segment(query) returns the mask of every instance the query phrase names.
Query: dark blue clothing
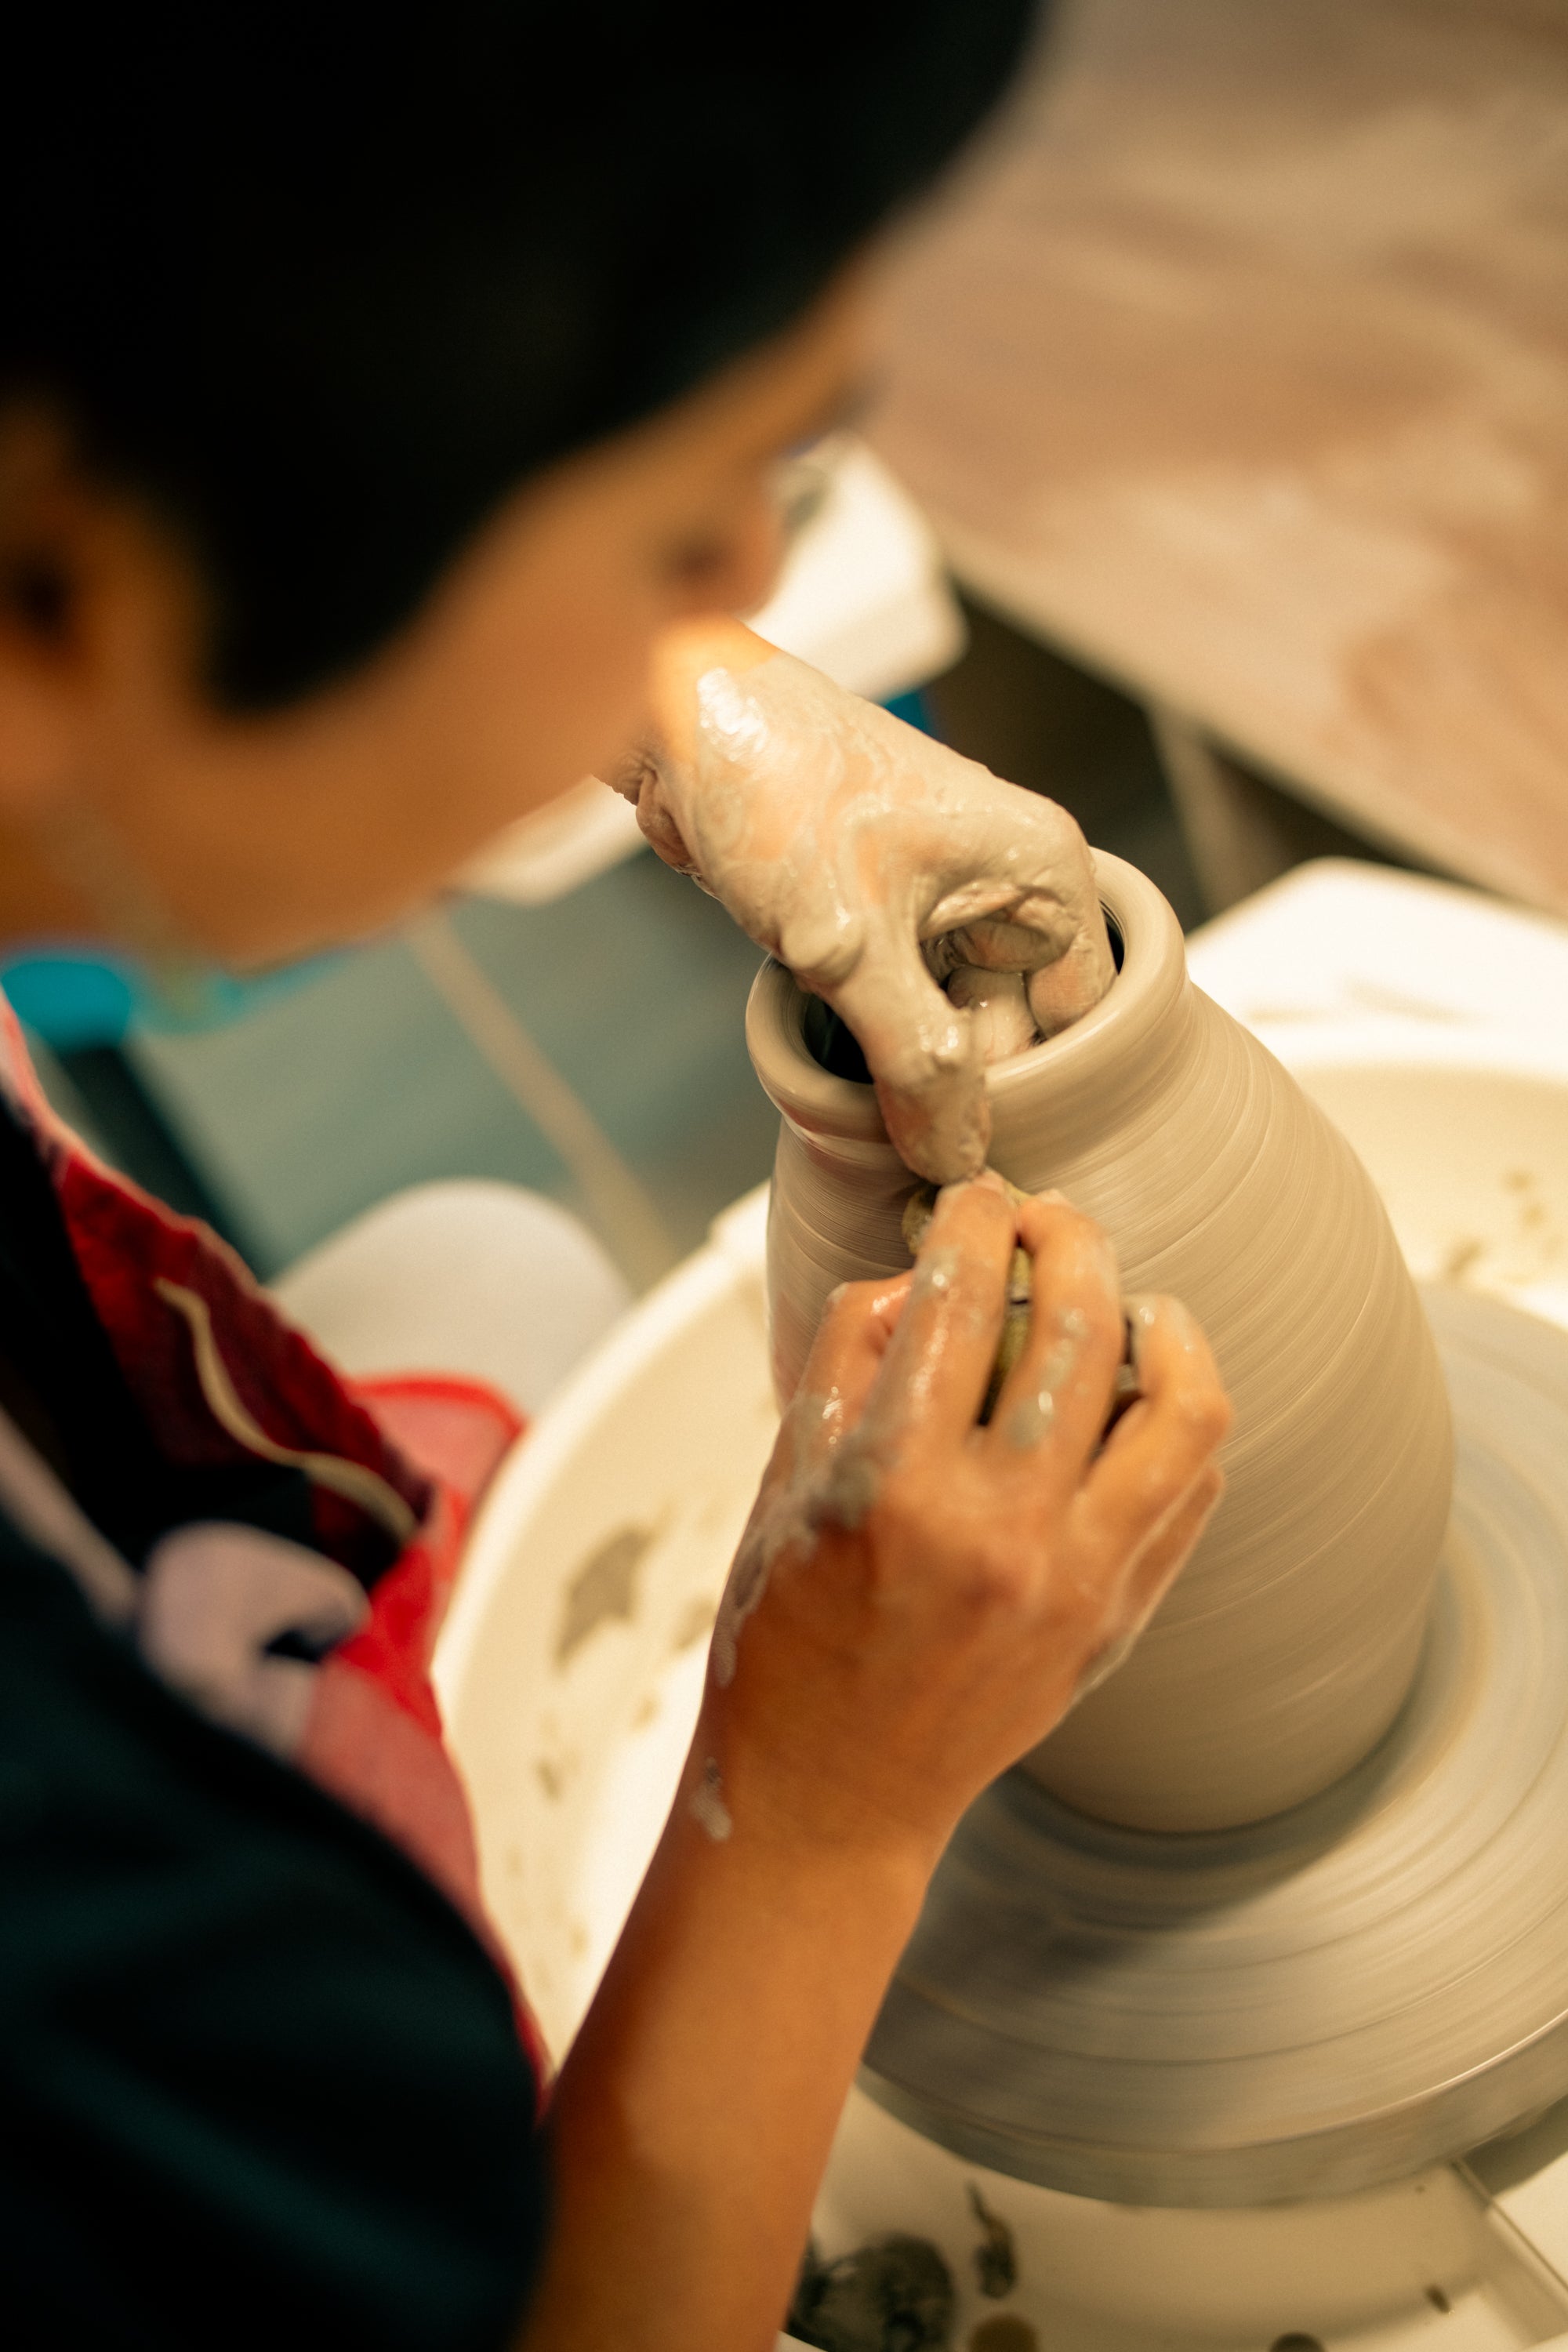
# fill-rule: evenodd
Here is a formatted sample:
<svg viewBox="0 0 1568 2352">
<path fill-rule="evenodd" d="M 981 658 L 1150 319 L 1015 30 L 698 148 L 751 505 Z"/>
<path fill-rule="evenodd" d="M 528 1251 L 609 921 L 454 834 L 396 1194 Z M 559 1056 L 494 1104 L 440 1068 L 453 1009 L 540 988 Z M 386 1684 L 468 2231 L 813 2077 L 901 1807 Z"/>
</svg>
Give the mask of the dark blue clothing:
<svg viewBox="0 0 1568 2352">
<path fill-rule="evenodd" d="M 460 1915 L 403 1853 L 285 1762 L 199 1714 L 153 1675 L 130 1641 L 99 1622 L 68 1571 L 0 1517 L 0 2338 L 53 2348 L 342 2347 L 385 2352 L 499 2352 L 516 2325 L 542 2242 L 546 2194 L 533 2081 L 502 1978 Z M 26 1136 L 0 1108 L 0 1400 L 104 1532 L 134 1563 L 161 1531 L 187 1520 L 231 1517 L 307 1540 L 294 1471 L 194 1472 L 162 1461 L 91 1314 L 43 1172 Z"/>
</svg>

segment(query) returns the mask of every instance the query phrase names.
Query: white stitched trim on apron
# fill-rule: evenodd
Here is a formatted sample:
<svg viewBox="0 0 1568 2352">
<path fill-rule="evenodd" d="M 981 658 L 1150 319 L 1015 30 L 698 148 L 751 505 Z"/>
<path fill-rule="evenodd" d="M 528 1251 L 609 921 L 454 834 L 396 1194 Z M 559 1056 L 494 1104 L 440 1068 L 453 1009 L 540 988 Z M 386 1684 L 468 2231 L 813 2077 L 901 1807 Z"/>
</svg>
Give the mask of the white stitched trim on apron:
<svg viewBox="0 0 1568 2352">
<path fill-rule="evenodd" d="M 158 1294 L 182 1316 L 191 1330 L 196 1373 L 208 1408 L 231 1436 L 263 1459 L 300 1469 L 312 1483 L 353 1503 L 374 1518 L 402 1547 L 411 1539 L 418 1525 L 414 1510 L 388 1482 L 368 1467 L 336 1455 L 283 1446 L 268 1436 L 239 1398 L 217 1346 L 206 1301 L 195 1292 L 161 1276 L 153 1284 Z"/>
</svg>

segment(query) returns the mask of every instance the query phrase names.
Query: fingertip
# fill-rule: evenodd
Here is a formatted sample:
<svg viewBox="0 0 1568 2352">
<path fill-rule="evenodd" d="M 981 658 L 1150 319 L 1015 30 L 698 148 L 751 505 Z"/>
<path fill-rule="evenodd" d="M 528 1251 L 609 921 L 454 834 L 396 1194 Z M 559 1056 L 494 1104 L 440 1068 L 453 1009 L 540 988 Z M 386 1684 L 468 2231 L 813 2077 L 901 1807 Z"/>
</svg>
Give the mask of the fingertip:
<svg viewBox="0 0 1568 2352">
<path fill-rule="evenodd" d="M 1074 1263 L 1098 1275 L 1100 1284 L 1120 1296 L 1120 1271 L 1114 1244 L 1102 1226 L 1059 1192 L 1029 1196 L 1017 1208 L 1017 1226 L 1021 1240 L 1033 1255 L 1054 1252 L 1062 1253 L 1064 1271 Z"/>
<path fill-rule="evenodd" d="M 830 1325 L 836 1328 L 847 1325 L 858 1327 L 874 1319 L 900 1285 L 907 1285 L 913 1273 L 910 1274 L 891 1278 L 843 1281 L 827 1296 L 819 1322 L 819 1329 Z"/>
<path fill-rule="evenodd" d="M 890 1326 L 897 1321 L 909 1299 L 915 1276 L 915 1269 L 911 1267 L 878 1284 L 872 1305 L 874 1315 Z"/>
<path fill-rule="evenodd" d="M 1095 1222 L 1063 1192 L 1053 1190 L 1041 1192 L 1016 1195 L 1015 1202 L 1022 1229 L 1026 1223 L 1031 1229 L 1044 1234 L 1059 1230 L 1065 1223 L 1080 1223 L 1088 1226 Z"/>
<path fill-rule="evenodd" d="M 913 1276 L 912 1270 L 901 1276 L 839 1284 L 827 1298 L 819 1320 L 797 1394 L 844 1381 L 856 1391 L 867 1381 L 884 1355 L 903 1313 Z"/>
<path fill-rule="evenodd" d="M 1201 1328 L 1183 1301 L 1173 1295 L 1140 1293 L 1130 1297 L 1126 1303 L 1130 1318 L 1142 1328 L 1147 1330 L 1162 1328 L 1185 1345 L 1203 1339 Z"/>
<path fill-rule="evenodd" d="M 1134 1366 L 1142 1377 L 1146 1371 L 1208 1384 L 1223 1406 L 1227 1429 L 1232 1412 L 1210 1344 L 1199 1321 L 1183 1301 L 1167 1294 L 1140 1294 L 1124 1301 L 1131 1335 Z"/>
<path fill-rule="evenodd" d="M 1185 1309 L 1179 1309 L 1178 1302 L 1166 1295 L 1141 1293 L 1129 1296 L 1123 1301 L 1130 1333 L 1134 1368 L 1142 1372 L 1147 1356 L 1152 1360 L 1167 1346 L 1180 1347 L 1190 1344 L 1191 1332 L 1184 1328 Z"/>
<path fill-rule="evenodd" d="M 963 1017 L 920 965 L 924 989 L 952 1015 L 952 1036 L 934 1043 L 927 1037 L 917 1067 L 899 1066 L 893 1054 L 877 1051 L 882 1041 L 868 1026 L 861 1038 L 889 1138 L 903 1161 L 913 1172 L 938 1187 L 975 1177 L 984 1170 L 991 1139 L 990 1108 L 983 1081 L 983 1071 Z"/>
<path fill-rule="evenodd" d="M 1011 1238 L 1016 1229 L 1016 1214 L 1004 1181 L 987 1169 L 977 1175 L 945 1185 L 937 1193 L 931 1225 L 927 1232 L 928 1241 L 935 1232 L 939 1220 L 944 1232 L 950 1232 L 955 1220 L 982 1231 L 993 1226 Z"/>
</svg>

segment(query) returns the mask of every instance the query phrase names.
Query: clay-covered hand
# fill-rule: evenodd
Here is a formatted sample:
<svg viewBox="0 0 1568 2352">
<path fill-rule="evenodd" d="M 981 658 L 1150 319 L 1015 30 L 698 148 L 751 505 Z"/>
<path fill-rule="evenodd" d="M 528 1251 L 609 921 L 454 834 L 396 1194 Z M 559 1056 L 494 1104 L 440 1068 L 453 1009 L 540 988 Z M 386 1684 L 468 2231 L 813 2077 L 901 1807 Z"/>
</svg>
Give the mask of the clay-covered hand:
<svg viewBox="0 0 1568 2352">
<path fill-rule="evenodd" d="M 940 1182 L 979 1172 L 990 1139 L 983 1064 L 1065 1026 L 1100 1000 L 1114 971 L 1088 850 L 1076 822 L 1055 803 L 1007 783 L 731 623 L 671 633 L 656 666 L 657 737 L 611 781 L 636 803 L 643 830 L 664 860 L 700 879 L 753 939 L 839 1013 L 862 1045 L 893 1144 L 910 1168 Z"/>
<path fill-rule="evenodd" d="M 1057 1197 L 1013 1203 L 989 1175 L 943 1192 L 912 1276 L 844 1287 L 830 1303 L 743 1541 L 715 1631 L 710 1685 L 693 1769 L 708 1772 L 693 1797 L 722 1802 L 732 1828 L 903 1847 L 932 1862 L 963 1810 L 988 1782 L 1046 1736 L 1086 1687 L 1127 1653 L 1196 1540 L 1223 1487 L 1215 1458 L 1231 1414 L 1210 1350 L 1192 1318 L 1173 1299 L 1121 1300 L 1113 1251 L 1100 1230 Z M 1031 1327 L 986 1426 L 976 1425 L 997 1345 L 1015 1246 L 1032 1259 Z M 1140 1395 L 1106 1433 L 1130 1319 Z"/>
</svg>

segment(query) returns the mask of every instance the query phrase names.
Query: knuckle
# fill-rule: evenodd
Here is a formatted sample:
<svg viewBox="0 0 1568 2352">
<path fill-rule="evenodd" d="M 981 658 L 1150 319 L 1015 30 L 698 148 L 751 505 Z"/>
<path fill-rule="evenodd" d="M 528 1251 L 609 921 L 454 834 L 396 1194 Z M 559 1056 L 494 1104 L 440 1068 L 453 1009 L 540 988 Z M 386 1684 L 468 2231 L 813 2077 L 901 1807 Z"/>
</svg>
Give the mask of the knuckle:
<svg viewBox="0 0 1568 2352">
<path fill-rule="evenodd" d="M 1031 1204 L 1034 1245 L 1048 1249 L 1054 1278 L 1083 1288 L 1098 1298 L 1108 1292 L 1107 1311 L 1120 1313 L 1117 1262 L 1114 1247 L 1103 1225 L 1059 1196 L 1045 1196 Z"/>
<path fill-rule="evenodd" d="M 1119 1616 L 1115 1597 L 1121 1564 L 1120 1559 L 1108 1555 L 1094 1570 L 1061 1580 L 1053 1590 L 1048 1608 L 1049 1635 L 1054 1643 L 1066 1650 L 1080 1649 L 1113 1635 Z"/>
<path fill-rule="evenodd" d="M 1082 1245 L 1105 1239 L 1104 1228 L 1088 1212 L 1058 1194 L 1050 1199 L 1047 1205 L 1058 1230 L 1076 1244 Z"/>
<path fill-rule="evenodd" d="M 875 1321 L 888 1301 L 889 1281 L 862 1280 L 839 1284 L 828 1297 L 818 1328 L 840 1344 L 850 1342 Z"/>
<path fill-rule="evenodd" d="M 895 1473 L 885 1480 L 875 1509 L 879 1533 L 890 1556 L 932 1580 L 963 1613 L 974 1618 L 1016 1613 L 1033 1588 L 1027 1546 L 1005 1528 L 976 1523 L 975 1514 L 943 1494 L 935 1481 L 917 1475 Z"/>
<path fill-rule="evenodd" d="M 964 1601 L 979 1613 L 1015 1612 L 1029 1589 L 1029 1578 L 1016 1546 L 988 1538 L 967 1547 L 960 1589 Z"/>
<path fill-rule="evenodd" d="M 1118 1357 L 1121 1354 L 1124 1342 L 1124 1319 L 1119 1300 L 1112 1292 L 1097 1287 L 1087 1294 L 1081 1303 L 1095 1339 L 1113 1342 Z"/>
<path fill-rule="evenodd" d="M 1228 1433 L 1234 1419 L 1233 1409 L 1226 1393 L 1215 1386 L 1208 1385 L 1183 1391 L 1173 1402 L 1180 1423 L 1190 1438 L 1206 1452 L 1217 1447 Z"/>
<path fill-rule="evenodd" d="M 1185 1443 L 1171 1446 L 1148 1464 L 1143 1474 L 1131 1489 L 1130 1497 L 1143 1512 L 1146 1530 L 1186 1494 L 1194 1475 L 1194 1448 Z"/>
<path fill-rule="evenodd" d="M 1093 1221 L 1058 1192 L 1047 1192 L 1029 1196 L 1020 1206 L 1020 1220 L 1025 1221 L 1042 1236 L 1059 1238 L 1068 1237 L 1087 1228 L 1093 1228 Z"/>
<path fill-rule="evenodd" d="M 1224 1474 L 1215 1464 L 1210 1463 L 1200 1477 L 1192 1494 L 1192 1504 L 1195 1512 L 1205 1515 L 1212 1511 L 1225 1492 L 1226 1483 Z"/>
<path fill-rule="evenodd" d="M 884 1475 L 874 1508 L 879 1532 L 895 1547 L 914 1547 L 923 1550 L 938 1549 L 944 1537 L 940 1511 L 919 1476 L 896 1468 Z"/>
<path fill-rule="evenodd" d="M 1117 1521 L 1123 1533 L 1116 1549 L 1122 1558 L 1144 1543 L 1166 1514 L 1182 1498 L 1192 1480 L 1193 1468 L 1185 1448 L 1170 1448 L 1141 1464 L 1127 1465 L 1116 1499 Z"/>
</svg>

